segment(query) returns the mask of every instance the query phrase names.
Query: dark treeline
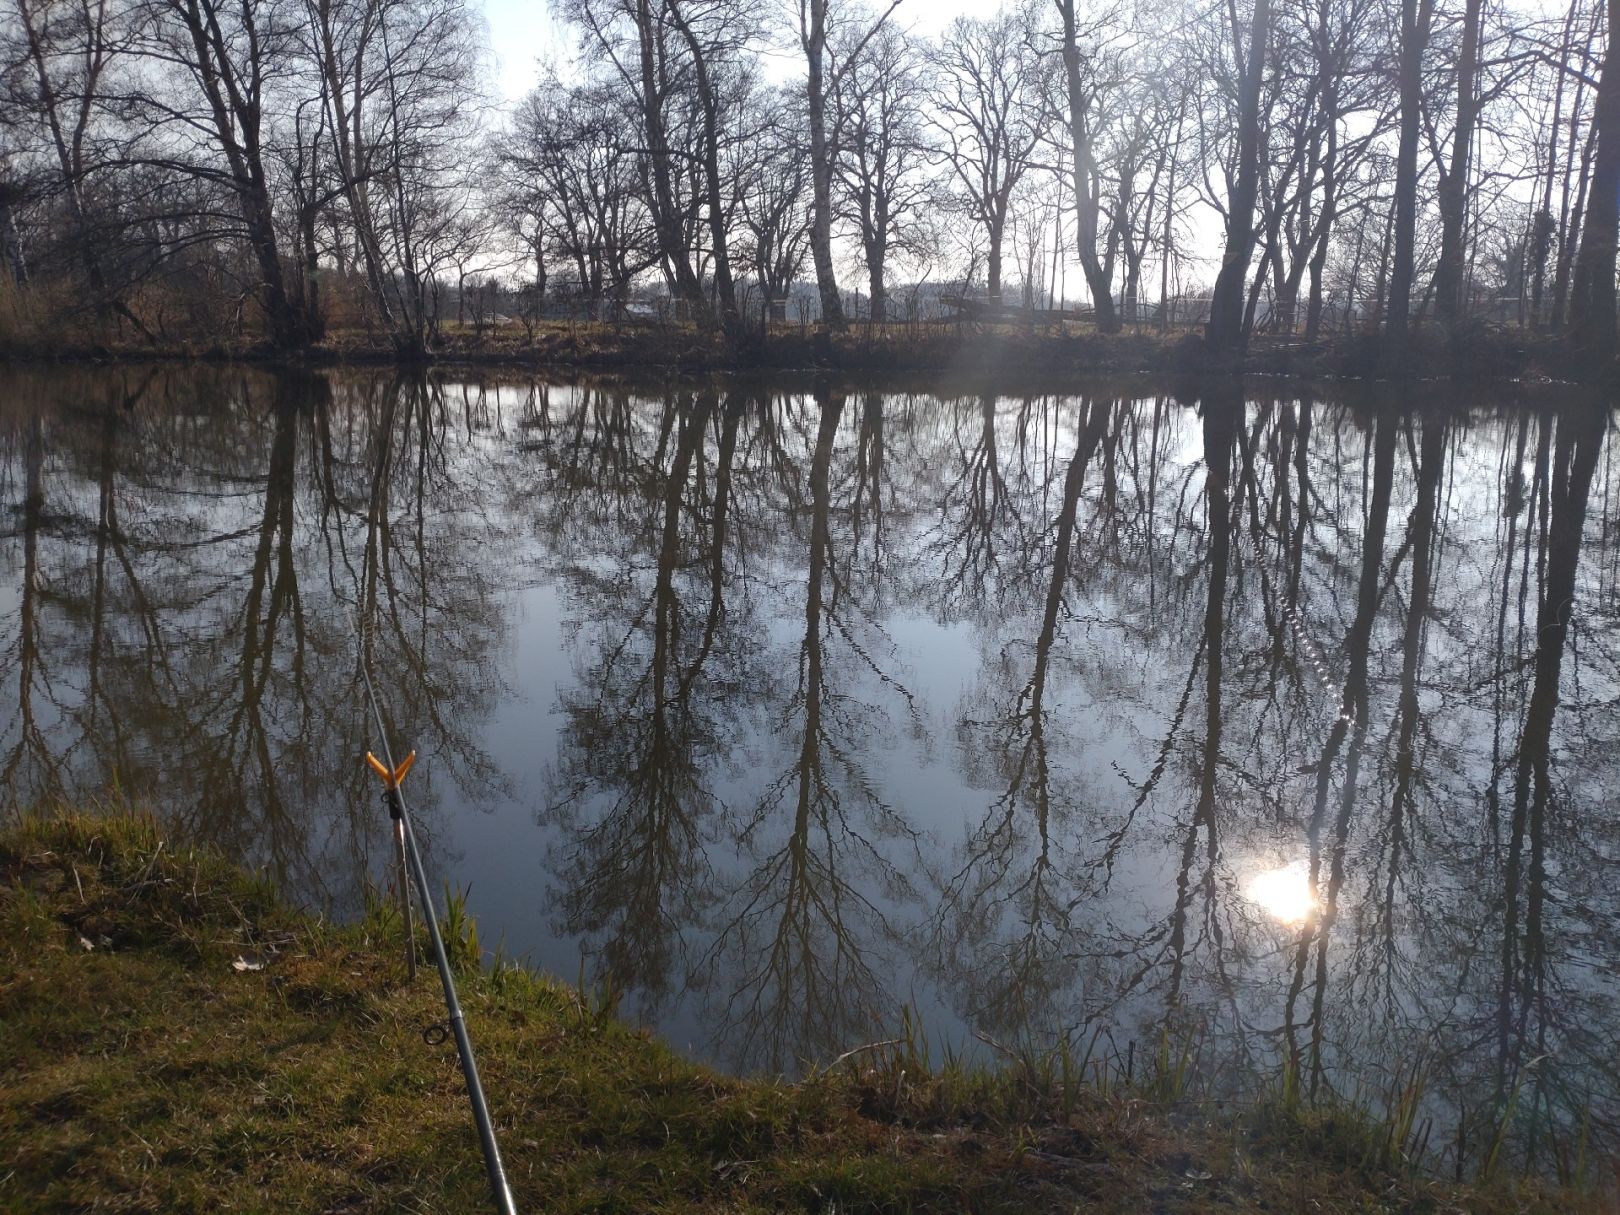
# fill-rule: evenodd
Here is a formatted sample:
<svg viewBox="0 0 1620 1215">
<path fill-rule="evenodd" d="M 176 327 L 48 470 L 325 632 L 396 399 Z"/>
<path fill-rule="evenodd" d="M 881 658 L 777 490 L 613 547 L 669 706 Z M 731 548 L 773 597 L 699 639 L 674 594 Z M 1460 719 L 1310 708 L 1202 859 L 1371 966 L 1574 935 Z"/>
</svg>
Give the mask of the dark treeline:
<svg viewBox="0 0 1620 1215">
<path fill-rule="evenodd" d="M 453 384 L 436 379 L 123 372 L 12 377 L 0 419 L 0 564 L 16 572 L 18 610 L 0 619 L 0 679 L 15 710 L 0 723 L 0 786 L 17 804 L 119 784 L 185 816 L 182 827 L 302 884 L 347 890 L 384 836 L 355 757 L 363 747 L 350 612 L 396 676 L 401 730 L 433 757 L 425 822 L 452 811 L 464 839 L 485 809 L 508 807 L 499 852 L 523 856 L 511 914 L 490 933 L 578 942 L 595 974 L 653 1019 L 685 1008 L 730 1062 L 775 1066 L 830 1058 L 884 1033 L 901 1001 L 916 1001 L 934 1029 L 969 1026 L 1003 1042 L 1103 1038 L 1117 1054 L 1196 1029 L 1218 1074 L 1247 1077 L 1288 1062 L 1304 1090 L 1349 1092 L 1420 1056 L 1440 1109 L 1465 1111 L 1470 1133 L 1434 1142 L 1445 1167 L 1474 1168 L 1494 1148 L 1484 1128 L 1519 1119 L 1513 1150 L 1551 1168 L 1587 1126 L 1595 1149 L 1620 1137 L 1612 1003 L 1615 687 L 1616 467 L 1608 414 L 1579 399 L 1548 411 L 1241 393 L 1230 379 L 1187 399 L 1111 389 L 1021 398 L 782 393 L 746 385 L 645 394 L 617 388 Z M 558 666 L 537 672 L 512 659 L 522 601 L 557 615 Z M 1253 880 L 1293 872 L 1301 905 L 1268 906 Z M 485 752 L 518 723 L 536 756 Z M 516 578 L 547 589 L 530 602 L 496 595 Z"/>
<path fill-rule="evenodd" d="M 1488 7 L 1479 0 L 1261 0 L 1142 8 L 1069 0 L 1027 0 L 924 36 L 907 31 L 905 6 L 841 0 L 557 0 L 575 46 L 569 63 L 538 68 L 535 89 L 505 113 L 482 98 L 482 24 L 469 0 L 8 0 L 0 32 L 0 230 L 6 289 L 0 320 L 12 340 L 62 345 L 72 336 L 170 343 L 248 335 L 292 351 L 338 329 L 362 331 L 412 357 L 431 349 L 448 323 L 533 322 L 562 313 L 620 320 L 651 308 L 742 340 L 796 307 L 836 330 L 854 313 L 874 322 L 912 319 L 958 295 L 1046 310 L 1081 304 L 1104 334 L 1126 325 L 1201 326 L 1216 352 L 1240 350 L 1254 334 L 1378 333 L 1388 365 L 1398 368 L 1421 327 L 1458 343 L 1483 323 L 1565 334 L 1581 358 L 1606 364 L 1616 352 L 1616 210 L 1620 191 L 1620 74 L 1607 47 L 1613 2 L 1569 0 L 1566 8 Z"/>
</svg>

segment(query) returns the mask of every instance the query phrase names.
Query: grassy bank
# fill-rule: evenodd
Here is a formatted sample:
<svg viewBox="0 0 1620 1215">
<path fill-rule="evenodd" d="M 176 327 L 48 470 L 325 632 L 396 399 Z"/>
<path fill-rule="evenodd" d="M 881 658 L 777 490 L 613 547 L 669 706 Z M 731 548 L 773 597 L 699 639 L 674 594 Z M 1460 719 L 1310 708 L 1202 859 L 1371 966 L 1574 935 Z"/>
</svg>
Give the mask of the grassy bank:
<svg viewBox="0 0 1620 1215">
<path fill-rule="evenodd" d="M 882 325 L 855 324 L 839 335 L 797 325 L 773 325 L 767 333 L 732 342 L 711 330 L 684 325 L 547 322 L 526 330 L 512 325 L 483 331 L 452 325 L 430 351 L 432 361 L 536 368 L 623 369 L 636 367 L 681 372 L 806 369 L 1029 375 L 1238 372 L 1334 379 L 1377 379 L 1388 376 L 1375 335 L 1338 335 L 1315 342 L 1260 334 L 1240 358 L 1212 356 L 1193 329 L 1161 334 L 1150 328 L 1104 336 L 1085 324 L 1044 327 L 942 323 Z M 1451 345 L 1431 333 L 1416 337 L 1399 374 L 1413 379 L 1456 378 L 1477 382 L 1566 377 L 1574 363 L 1561 339 L 1510 328 L 1480 328 Z M 218 361 L 285 361 L 291 357 L 246 340 L 220 343 L 56 340 L 0 343 L 0 359 L 46 361 L 146 358 Z M 308 363 L 394 363 L 397 355 L 385 339 L 359 331 L 337 332 L 295 357 Z"/>
<path fill-rule="evenodd" d="M 380 905 L 360 924 L 338 928 L 285 907 L 268 887 L 213 857 L 166 842 L 147 820 L 64 817 L 0 832 L 0 1211 L 483 1211 L 484 1175 L 451 1046 L 427 1047 L 420 1033 L 443 1016 L 431 971 L 405 985 L 397 927 Z M 481 970 L 462 931 L 463 1001 L 522 1211 L 1381 1211 L 1578 1212 L 1608 1209 L 1602 1197 L 1501 1178 L 1475 1188 L 1422 1179 L 1405 1166 L 1391 1136 L 1360 1113 L 1265 1101 L 1241 1112 L 1200 1108 L 1143 1087 L 1107 1093 L 1041 1069 L 929 1070 L 902 1045 L 859 1053 L 834 1071 L 794 1085 L 722 1078 L 627 1028 L 571 988 L 508 967 Z"/>
</svg>

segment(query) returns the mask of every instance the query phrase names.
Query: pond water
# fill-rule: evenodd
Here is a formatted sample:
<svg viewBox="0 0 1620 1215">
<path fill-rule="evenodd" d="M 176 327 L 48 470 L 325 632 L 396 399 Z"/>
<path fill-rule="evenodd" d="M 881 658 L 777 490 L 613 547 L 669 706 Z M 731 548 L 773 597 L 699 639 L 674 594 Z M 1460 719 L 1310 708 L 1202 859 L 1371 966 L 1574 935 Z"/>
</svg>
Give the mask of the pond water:
<svg viewBox="0 0 1620 1215">
<path fill-rule="evenodd" d="M 791 1071 L 891 1035 L 908 1015 L 936 1051 L 987 1052 L 1062 1041 L 1117 1070 L 1188 1049 L 1202 1072 L 1241 1088 L 1294 1061 L 1303 1084 L 1378 1097 L 1418 1067 L 1436 1125 L 1513 1123 L 1523 1135 L 1615 1130 L 1620 856 L 1620 464 L 1609 410 L 1566 389 L 1458 396 L 1430 387 L 1312 395 L 1283 385 L 1097 383 L 1044 394 L 817 384 L 813 379 L 663 385 L 129 367 L 0 373 L 0 775 L 7 807 L 108 793 L 151 807 L 183 834 L 265 867 L 306 902 L 350 915 L 390 861 L 387 817 L 360 759 L 372 740 L 357 678 L 357 617 L 399 742 L 420 752 L 409 786 L 430 869 L 469 892 L 484 945 L 621 993 L 623 1013 L 726 1068 Z"/>
</svg>

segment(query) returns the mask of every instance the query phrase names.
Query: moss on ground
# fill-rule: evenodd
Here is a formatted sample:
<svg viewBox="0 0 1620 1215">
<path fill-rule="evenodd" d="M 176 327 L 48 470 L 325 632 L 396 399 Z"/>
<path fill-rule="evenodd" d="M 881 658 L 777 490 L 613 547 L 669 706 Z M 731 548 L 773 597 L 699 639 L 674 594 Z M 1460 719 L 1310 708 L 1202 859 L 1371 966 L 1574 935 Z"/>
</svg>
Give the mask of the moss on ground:
<svg viewBox="0 0 1620 1215">
<path fill-rule="evenodd" d="M 396 926 L 380 906 L 358 925 L 338 927 L 287 908 L 268 887 L 210 854 L 172 845 L 146 819 L 65 817 L 9 828 L 0 843 L 0 1211 L 485 1211 L 485 1180 L 452 1046 L 427 1047 L 420 1034 L 443 1016 L 432 971 L 405 984 Z M 1439 1183 L 1344 1149 L 1343 1134 L 1277 1135 L 1278 1118 L 1215 1116 L 1130 1094 L 1083 1092 L 1001 1072 L 937 1071 L 868 1051 L 841 1070 L 793 1085 L 721 1077 L 619 1023 L 567 986 L 512 968 L 480 971 L 464 956 L 462 995 L 520 1210 L 558 1212 L 769 1211 L 1070 1211 L 1573 1212 L 1606 1209 L 1604 1197 L 1505 1181 L 1480 1190 Z"/>
</svg>

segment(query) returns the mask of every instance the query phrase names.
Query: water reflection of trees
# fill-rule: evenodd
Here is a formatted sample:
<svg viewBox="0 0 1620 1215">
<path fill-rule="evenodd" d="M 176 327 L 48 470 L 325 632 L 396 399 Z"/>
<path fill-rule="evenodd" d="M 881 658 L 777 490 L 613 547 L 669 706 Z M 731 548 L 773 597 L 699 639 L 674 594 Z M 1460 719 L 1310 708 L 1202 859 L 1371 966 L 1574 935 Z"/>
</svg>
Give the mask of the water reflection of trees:
<svg viewBox="0 0 1620 1215">
<path fill-rule="evenodd" d="M 1559 705 L 1592 480 L 1604 437 L 1606 418 L 1594 408 L 1569 408 L 1556 420 L 1556 442 L 1550 470 L 1539 460 L 1537 469 L 1544 528 L 1540 541 L 1543 571 L 1531 645 L 1532 685 L 1520 726 L 1502 880 L 1502 954 L 1497 1019 L 1498 1096 L 1533 1056 L 1563 1055 L 1570 1063 L 1599 1067 L 1603 1089 L 1613 1092 L 1613 1041 L 1609 1038 L 1613 988 L 1588 983 L 1571 972 L 1587 963 L 1578 952 L 1571 954 L 1562 928 L 1582 937 L 1603 922 L 1594 895 L 1608 893 L 1591 881 L 1608 849 L 1591 836 L 1606 833 L 1581 804 L 1584 789 L 1554 790 L 1555 718 Z M 1578 1067 L 1563 1075 L 1547 1067 L 1535 1076 L 1535 1098 L 1550 1108 L 1556 1102 L 1579 1113 L 1581 1075 Z"/>
<path fill-rule="evenodd" d="M 448 405 L 424 382 L 365 381 L 352 388 L 312 374 L 125 372 L 14 377 L 6 397 L 6 481 L 20 474 L 26 487 L 19 522 L 26 602 L 12 648 L 21 694 L 3 769 L 6 791 L 19 805 L 108 787 L 164 813 L 187 836 L 267 866 L 299 889 L 351 899 L 377 829 L 374 797 L 355 761 L 369 743 L 358 697 L 355 631 L 357 613 L 392 690 L 391 707 L 402 728 L 446 757 L 437 776 L 485 787 L 493 773 L 466 728 L 488 700 L 499 621 L 489 614 L 485 572 L 453 560 L 460 545 L 453 529 L 437 526 L 454 484 L 438 436 L 451 423 Z M 446 638 L 436 622 L 443 611 L 455 612 L 464 625 Z"/>
<path fill-rule="evenodd" d="M 1003 578 L 997 604 L 1012 607 L 1009 639 L 984 647 L 984 672 L 959 736 L 964 765 L 989 808 L 969 829 L 943 887 L 939 965 L 971 1020 L 1025 1033 L 1097 1021 L 1144 1035 L 1167 1006 L 1245 1053 L 1291 1052 L 1312 1083 L 1350 1089 L 1383 1061 L 1438 1051 L 1448 1099 L 1489 1106 L 1540 1055 L 1543 1112 L 1575 1117 L 1572 1092 L 1615 1094 L 1604 1015 L 1616 993 L 1579 958 L 1599 918 L 1614 911 L 1591 835 L 1602 785 L 1559 785 L 1552 722 L 1566 622 L 1582 595 L 1576 574 L 1588 488 L 1604 437 L 1603 413 L 1579 402 L 1557 416 L 1516 415 L 1511 425 L 1539 451 L 1529 487 L 1517 487 L 1518 464 L 1497 457 L 1504 423 L 1488 419 L 1480 436 L 1436 411 L 1412 415 L 1393 402 L 1366 414 L 1299 400 L 1250 402 L 1208 391 L 1200 403 L 1201 461 L 1185 434 L 1152 459 L 1131 454 L 1153 430 L 1121 409 L 1097 448 L 1076 437 L 1073 457 L 1115 467 L 1114 484 L 1096 467 L 1080 503 L 1081 555 L 1063 551 L 1073 495 L 1022 536 L 1051 582 L 1047 609 L 1022 608 Z M 1268 924 L 1243 891 L 1256 869 L 1303 859 L 1320 910 L 1299 928 Z M 1583 697 L 1578 728 L 1613 737 L 1614 655 L 1595 645 L 1585 673 L 1610 699 Z M 932 538 L 946 571 L 959 553 L 988 551 L 978 535 L 963 546 L 948 517 Z M 1068 730 L 1059 804 L 1052 801 L 1046 730 Z M 1124 545 L 1132 498 L 1159 498 L 1146 538 Z M 1560 966 L 1549 964 L 1546 918 L 1555 903 L 1568 907 Z M 1030 760 L 1034 813 L 1010 817 Z M 1204 469 L 1201 517 L 1187 474 Z M 1121 712 L 1135 723 L 1129 745 L 1119 748 Z M 1005 410 L 997 439 L 1024 420 Z M 1508 521 L 1505 535 L 1478 527 L 1496 516 Z M 1562 897 L 1547 898 L 1549 864 Z M 1566 797 L 1566 825 L 1549 811 Z"/>
<path fill-rule="evenodd" d="M 3 557 L 13 581 L 0 675 L 18 702 L 0 737 L 6 791 L 23 800 L 117 777 L 183 808 L 194 832 L 306 876 L 364 863 L 372 801 L 351 761 L 363 744 L 348 615 L 359 609 L 376 665 L 397 679 L 399 732 L 429 747 L 464 792 L 502 781 L 476 740 L 498 692 L 505 587 L 533 576 L 557 594 L 569 671 L 556 695 L 558 739 L 541 817 L 546 893 L 534 901 L 652 1016 L 698 1011 L 727 1061 L 782 1065 L 867 1041 L 919 984 L 971 1026 L 1016 1039 L 1097 1026 L 1141 1039 L 1169 1017 L 1202 1026 L 1219 1057 L 1269 1067 L 1289 1058 L 1316 1090 L 1349 1088 L 1397 1058 L 1430 1057 L 1435 1093 L 1489 1121 L 1516 1087 L 1544 1124 L 1589 1104 L 1599 1127 L 1617 1117 L 1610 972 L 1617 896 L 1603 878 L 1617 843 L 1613 759 L 1620 734 L 1615 610 L 1620 544 L 1605 414 L 1577 400 L 1556 411 L 1461 409 L 1442 401 L 1274 396 L 1207 384 L 1180 398 L 1109 384 L 1077 397 L 784 396 L 759 386 L 493 386 L 371 376 L 303 379 L 223 372 L 19 382 L 0 415 Z M 1255 873 L 1300 864 L 1320 908 L 1301 924 L 1280 923 L 1249 895 Z"/>
<path fill-rule="evenodd" d="M 1047 685 L 1070 575 L 1080 497 L 1087 469 L 1109 422 L 1107 402 L 1092 400 L 1075 421 L 1076 445 L 1063 473 L 1057 514 L 1041 544 L 1050 555 L 1032 565 L 1046 570 L 1040 630 L 1030 653 L 1021 646 L 1005 647 L 994 662 L 995 684 L 975 690 L 972 699 L 984 717 L 962 716 L 959 730 L 968 749 L 983 748 L 1000 790 L 964 846 L 962 860 L 947 885 L 945 905 L 951 909 L 955 922 L 941 927 L 953 937 L 947 949 L 970 951 L 982 961 L 967 970 L 970 1016 L 1000 1031 L 1025 1026 L 1044 1012 L 1052 994 L 1073 970 L 1067 963 L 1070 868 L 1053 854 L 1053 833 L 1077 812 L 1072 781 L 1054 791 L 1048 743 Z M 1018 923 L 1013 939 L 998 939 L 990 926 L 1003 917 Z M 984 435 L 977 456 L 993 459 L 994 436 Z M 995 526 L 994 509 L 980 516 L 979 531 Z M 994 551 L 983 539 L 969 542 L 969 550 Z"/>
<path fill-rule="evenodd" d="M 938 906 L 922 926 L 934 979 L 970 1025 L 1016 1037 L 1099 1023 L 1140 1036 L 1169 1014 L 1198 1021 L 1225 1050 L 1271 1065 L 1291 1054 L 1313 1085 L 1346 1088 L 1370 1066 L 1446 1042 L 1447 1099 L 1487 1103 L 1535 1052 L 1568 1046 L 1588 1080 L 1602 1064 L 1596 1009 L 1613 994 L 1577 960 L 1614 900 L 1591 876 L 1603 845 L 1570 830 L 1586 792 L 1559 818 L 1559 753 L 1547 705 L 1551 604 L 1588 597 L 1565 537 L 1582 535 L 1574 504 L 1605 440 L 1600 423 L 1583 442 L 1571 428 L 1594 413 L 1484 415 L 1241 396 L 1234 387 L 1204 391 L 1192 409 L 1170 397 L 752 400 L 746 408 L 696 396 L 650 400 L 586 389 L 544 413 L 542 451 L 569 492 L 545 499 L 541 530 L 561 557 L 581 628 L 559 767 L 558 910 L 618 981 L 660 1000 L 700 982 L 733 1056 L 773 1062 L 850 1046 L 897 1002 L 890 967 L 924 874 Z M 921 703 L 908 691 L 893 631 L 921 617 L 960 631 L 978 662 L 955 703 Z M 1301 925 L 1276 924 L 1245 892 L 1258 870 L 1302 863 L 1321 910 Z M 915 799 L 915 770 L 950 761 L 965 782 L 963 833 Z M 1614 736 L 1612 704 L 1586 693 L 1574 724 L 1587 738 Z M 1598 687 L 1613 688 L 1613 649 L 1594 639 L 1582 659 Z M 1549 933 L 1548 871 L 1558 872 L 1570 923 Z M 1604 771 L 1582 746 L 1565 743 L 1562 762 Z M 916 739 L 912 720 L 943 733 Z"/>
<path fill-rule="evenodd" d="M 591 390 L 549 415 L 541 445 L 558 476 L 593 462 L 591 489 L 542 506 L 539 523 L 578 605 L 575 686 L 562 692 L 563 728 L 547 820 L 566 829 L 552 860 L 558 912 L 611 981 L 636 990 L 649 1010 L 674 988 L 705 987 L 729 1057 L 778 1067 L 842 1044 L 854 1025 L 870 1025 L 886 994 L 877 963 L 887 931 L 884 905 L 908 880 L 891 846 L 914 833 L 888 801 L 863 745 L 883 738 L 893 708 L 904 718 L 911 708 L 873 607 L 884 571 L 884 413 L 880 402 L 866 401 L 847 428 L 845 402 L 696 397 L 605 410 Z M 606 535 L 631 545 L 611 567 L 598 561 Z M 595 462 L 605 446 L 617 453 L 612 466 Z M 608 418 L 617 439 L 605 444 L 600 425 Z"/>
<path fill-rule="evenodd" d="M 562 914 L 570 930 L 590 938 L 606 980 L 653 1003 L 671 987 L 685 926 L 710 902 L 703 834 L 718 796 L 707 768 L 722 763 L 721 741 L 737 726 L 741 708 L 727 694 L 748 679 L 746 648 L 714 644 L 723 624 L 732 625 L 747 604 L 727 606 L 728 528 L 732 505 L 732 465 L 744 402 L 731 400 L 722 410 L 712 394 L 670 402 L 656 425 L 656 448 L 643 459 L 627 445 L 629 414 L 591 401 L 589 393 L 554 460 L 572 478 L 596 450 L 615 452 L 616 464 L 598 467 L 595 490 L 620 489 L 592 504 L 561 500 L 552 537 L 596 629 L 579 655 L 576 686 L 562 692 L 563 729 L 550 815 L 568 831 L 554 863 Z M 615 568 L 595 564 L 603 534 L 632 541 Z M 608 423 L 608 434 L 587 438 L 582 418 Z M 703 449 L 719 428 L 712 466 Z M 636 505 L 645 512 L 631 527 L 621 527 Z"/>
</svg>

